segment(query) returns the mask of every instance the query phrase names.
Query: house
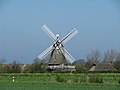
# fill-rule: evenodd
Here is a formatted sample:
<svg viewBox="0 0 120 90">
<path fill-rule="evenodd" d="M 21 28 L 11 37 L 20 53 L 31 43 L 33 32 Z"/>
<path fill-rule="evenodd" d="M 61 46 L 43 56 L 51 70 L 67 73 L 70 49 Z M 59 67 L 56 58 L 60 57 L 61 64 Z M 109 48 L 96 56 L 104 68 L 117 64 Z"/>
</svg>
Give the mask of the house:
<svg viewBox="0 0 120 90">
<path fill-rule="evenodd" d="M 22 72 L 27 72 L 28 68 L 29 65 L 27 64 L 22 64 L 20 65 L 21 71 Z"/>
<path fill-rule="evenodd" d="M 93 64 L 93 66 L 88 70 L 91 71 L 117 71 L 112 65 L 111 63 L 105 62 L 103 63 Z"/>
</svg>

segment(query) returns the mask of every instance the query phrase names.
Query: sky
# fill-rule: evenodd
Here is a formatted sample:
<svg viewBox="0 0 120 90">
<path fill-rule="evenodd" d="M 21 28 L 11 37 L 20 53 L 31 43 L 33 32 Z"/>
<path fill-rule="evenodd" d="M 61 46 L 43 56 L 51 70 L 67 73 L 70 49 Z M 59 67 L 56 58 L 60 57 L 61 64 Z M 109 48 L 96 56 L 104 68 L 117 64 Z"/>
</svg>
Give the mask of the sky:
<svg viewBox="0 0 120 90">
<path fill-rule="evenodd" d="M 50 28 L 52 32 L 56 34 L 59 33 L 61 38 L 65 36 L 68 33 L 74 28 L 78 29 L 79 33 L 64 45 L 65 47 L 68 51 L 76 60 L 79 59 L 86 59 L 86 55 L 92 50 L 98 49 L 102 52 L 108 49 L 114 49 L 120 51 L 120 1 L 118 0 L 0 0 L 0 58 L 5 58 L 7 63 L 9 63 L 13 60 L 17 60 L 21 63 L 32 63 L 35 58 L 43 51 L 47 48 L 54 43 L 46 34 L 41 28 L 45 23 L 49 28 Z"/>
</svg>

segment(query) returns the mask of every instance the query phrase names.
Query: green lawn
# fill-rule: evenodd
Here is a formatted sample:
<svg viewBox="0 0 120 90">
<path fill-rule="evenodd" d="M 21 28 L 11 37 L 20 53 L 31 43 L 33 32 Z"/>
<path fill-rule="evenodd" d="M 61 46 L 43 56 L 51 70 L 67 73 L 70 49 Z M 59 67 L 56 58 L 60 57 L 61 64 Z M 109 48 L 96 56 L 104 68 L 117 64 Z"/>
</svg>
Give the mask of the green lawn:
<svg viewBox="0 0 120 90">
<path fill-rule="evenodd" d="M 6 83 L 8 84 L 4 83 L 1 83 L 0 86 L 0 90 L 120 90 L 120 86 L 118 85 L 109 85 L 99 84 L 101 85 L 97 84 L 87 84 L 73 83 Z"/>
<path fill-rule="evenodd" d="M 90 73 L 85 74 L 83 73 L 78 74 L 60 73 L 44 73 L 28 74 L 24 74 L 18 73 L 20 74 L 0 74 L 0 90 L 120 90 L 120 84 L 119 82 L 120 78 L 120 74 L 118 73 L 98 73 L 94 74 Z M 12 82 L 12 77 L 14 76 L 15 78 L 15 82 Z"/>
</svg>

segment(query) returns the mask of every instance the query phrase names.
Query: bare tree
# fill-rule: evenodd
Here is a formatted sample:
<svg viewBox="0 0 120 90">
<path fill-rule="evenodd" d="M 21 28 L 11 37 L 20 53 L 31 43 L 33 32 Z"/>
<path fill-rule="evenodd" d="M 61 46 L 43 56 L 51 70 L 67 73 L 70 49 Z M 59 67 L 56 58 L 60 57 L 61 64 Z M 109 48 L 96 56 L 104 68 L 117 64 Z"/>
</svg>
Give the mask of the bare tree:
<svg viewBox="0 0 120 90">
<path fill-rule="evenodd" d="M 120 53 L 119 51 L 116 57 L 116 61 L 120 61 Z"/>
<path fill-rule="evenodd" d="M 96 50 L 92 50 L 87 56 L 87 60 L 89 61 L 93 61 L 93 63 L 97 63 L 100 62 L 101 58 L 101 55 L 99 50 L 97 48 Z"/>
<path fill-rule="evenodd" d="M 42 72 L 43 70 L 42 66 L 44 66 L 43 62 L 41 62 L 41 59 L 40 61 L 37 57 L 34 61 L 33 59 L 33 62 L 29 68 L 30 68 L 29 71 L 29 72 L 33 72 L 31 73 L 36 72 Z M 45 69 L 46 69 L 46 68 L 45 67 Z"/>
<path fill-rule="evenodd" d="M 16 73 L 21 72 L 20 63 L 18 63 L 18 61 L 14 59 L 11 64 L 12 66 L 12 72 Z"/>
<path fill-rule="evenodd" d="M 117 53 L 117 51 L 113 49 L 109 50 L 110 49 L 106 50 L 104 54 L 103 61 L 106 62 L 113 63 L 115 61 Z"/>
<path fill-rule="evenodd" d="M 0 64 L 2 64 L 6 62 L 6 59 L 4 58 L 0 58 Z"/>
<path fill-rule="evenodd" d="M 118 70 L 120 70 L 120 53 L 119 51 L 114 62 L 114 67 Z"/>
<path fill-rule="evenodd" d="M 87 56 L 87 61 L 85 65 L 88 70 L 94 63 L 99 63 L 101 59 L 101 54 L 99 50 L 97 48 L 96 50 L 92 50 Z"/>
</svg>

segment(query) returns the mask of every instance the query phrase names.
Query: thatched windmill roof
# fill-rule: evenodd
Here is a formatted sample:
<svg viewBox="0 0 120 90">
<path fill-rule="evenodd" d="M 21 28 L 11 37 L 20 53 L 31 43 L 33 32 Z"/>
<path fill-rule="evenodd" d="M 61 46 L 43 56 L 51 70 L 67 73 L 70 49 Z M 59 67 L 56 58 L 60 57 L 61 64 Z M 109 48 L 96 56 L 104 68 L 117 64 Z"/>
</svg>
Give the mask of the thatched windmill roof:
<svg viewBox="0 0 120 90">
<path fill-rule="evenodd" d="M 105 62 L 106 63 L 93 64 L 93 66 L 88 70 L 91 71 L 116 71 L 116 69 L 111 65 L 113 64 L 109 63 Z"/>
<path fill-rule="evenodd" d="M 64 64 L 62 63 L 67 64 L 68 63 L 65 57 L 61 51 L 56 49 L 52 52 L 51 57 L 49 63 L 50 64 Z"/>
</svg>

